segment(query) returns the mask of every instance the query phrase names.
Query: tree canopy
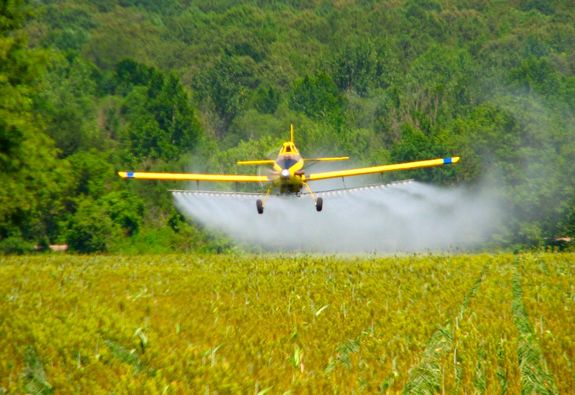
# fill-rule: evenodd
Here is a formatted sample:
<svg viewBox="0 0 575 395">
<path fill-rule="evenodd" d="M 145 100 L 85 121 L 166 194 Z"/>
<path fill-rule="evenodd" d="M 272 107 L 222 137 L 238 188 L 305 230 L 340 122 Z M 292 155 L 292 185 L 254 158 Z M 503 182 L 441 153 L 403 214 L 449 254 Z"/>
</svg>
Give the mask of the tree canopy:
<svg viewBox="0 0 575 395">
<path fill-rule="evenodd" d="M 263 155 L 277 146 L 281 133 L 292 122 L 298 126 L 298 147 L 305 153 L 321 148 L 354 155 L 367 164 L 422 159 L 450 154 L 465 157 L 459 166 L 445 171 L 421 171 L 411 174 L 415 179 L 447 185 L 476 183 L 489 176 L 496 177 L 514 218 L 500 231 L 495 244 L 504 247 L 541 245 L 546 239 L 575 235 L 575 132 L 575 10 L 569 0 L 511 2 L 424 0 L 327 2 L 145 1 L 50 1 L 32 4 L 17 0 L 0 4 L 0 250 L 21 251 L 32 245 L 69 242 L 76 251 L 119 251 L 156 235 L 161 250 L 222 247 L 195 225 L 176 220 L 164 186 L 152 183 L 145 186 L 117 181 L 113 170 L 121 168 L 183 172 L 192 164 L 208 171 L 235 171 L 233 161 L 243 154 Z M 87 226 L 95 217 L 102 217 L 98 229 Z"/>
</svg>

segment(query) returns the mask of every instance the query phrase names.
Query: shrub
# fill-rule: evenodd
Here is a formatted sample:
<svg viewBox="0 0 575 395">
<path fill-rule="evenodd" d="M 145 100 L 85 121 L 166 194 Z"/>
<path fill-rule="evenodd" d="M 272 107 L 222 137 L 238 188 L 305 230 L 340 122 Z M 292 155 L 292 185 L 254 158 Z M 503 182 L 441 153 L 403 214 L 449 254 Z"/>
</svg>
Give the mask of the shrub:
<svg viewBox="0 0 575 395">
<path fill-rule="evenodd" d="M 78 209 L 72 219 L 67 237 L 67 241 L 70 251 L 85 253 L 98 252 L 104 252 L 108 250 L 110 242 L 118 232 L 115 226 L 104 207 L 91 199 L 80 202 Z"/>
</svg>

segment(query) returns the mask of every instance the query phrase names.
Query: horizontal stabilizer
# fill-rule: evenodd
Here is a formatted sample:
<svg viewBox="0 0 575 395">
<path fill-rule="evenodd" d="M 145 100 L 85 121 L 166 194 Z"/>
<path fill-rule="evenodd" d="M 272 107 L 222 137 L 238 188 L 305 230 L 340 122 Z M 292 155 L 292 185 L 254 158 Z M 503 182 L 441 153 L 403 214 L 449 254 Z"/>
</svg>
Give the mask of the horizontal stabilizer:
<svg viewBox="0 0 575 395">
<path fill-rule="evenodd" d="M 350 158 L 346 156 L 344 157 L 334 157 L 314 158 L 304 158 L 304 162 L 310 162 L 329 161 L 338 161 L 347 160 Z"/>
<path fill-rule="evenodd" d="M 271 165 L 275 164 L 275 161 L 273 160 L 250 160 L 246 161 L 238 161 L 237 164 L 240 165 Z"/>
</svg>

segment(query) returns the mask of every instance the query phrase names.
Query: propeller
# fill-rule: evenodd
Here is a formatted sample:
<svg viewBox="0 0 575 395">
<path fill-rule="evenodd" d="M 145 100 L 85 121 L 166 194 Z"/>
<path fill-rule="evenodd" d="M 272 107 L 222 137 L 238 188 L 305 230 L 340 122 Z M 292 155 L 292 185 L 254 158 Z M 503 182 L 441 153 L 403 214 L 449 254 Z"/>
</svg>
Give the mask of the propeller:
<svg viewBox="0 0 575 395">
<path fill-rule="evenodd" d="M 257 166 L 257 175 L 259 176 L 263 176 L 270 177 L 274 175 L 275 175 L 275 173 L 271 165 L 260 165 L 262 166 Z M 275 160 L 276 151 L 272 150 L 265 155 L 266 159 Z M 260 186 L 267 186 L 267 184 L 265 183 L 260 183 Z"/>
</svg>

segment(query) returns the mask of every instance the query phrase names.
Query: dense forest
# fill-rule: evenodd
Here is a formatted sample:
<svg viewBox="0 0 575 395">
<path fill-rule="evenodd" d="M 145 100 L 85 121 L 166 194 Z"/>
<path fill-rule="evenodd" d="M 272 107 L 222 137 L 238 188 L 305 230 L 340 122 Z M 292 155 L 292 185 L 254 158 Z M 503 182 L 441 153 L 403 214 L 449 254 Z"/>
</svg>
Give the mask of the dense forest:
<svg viewBox="0 0 575 395">
<path fill-rule="evenodd" d="M 298 145 L 304 154 L 350 155 L 359 164 L 378 164 L 459 155 L 464 159 L 455 168 L 414 171 L 406 176 L 441 185 L 496 185 L 511 216 L 492 238 L 488 248 L 537 248 L 558 237 L 575 236 L 575 7 L 568 0 L 483 0 L 295 1 L 84 0 L 1 1 L 0 8 L 0 250 L 10 254 L 64 243 L 79 252 L 109 251 L 114 252 L 223 251 L 232 247 L 226 239 L 186 222 L 173 207 L 167 184 L 125 182 L 116 177 L 115 170 L 200 171 L 250 172 L 236 167 L 235 160 L 268 157 L 287 136 L 290 122 L 296 125 Z"/>
</svg>

